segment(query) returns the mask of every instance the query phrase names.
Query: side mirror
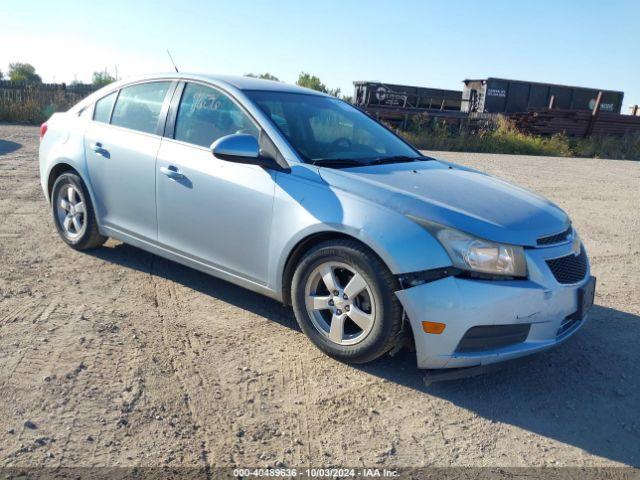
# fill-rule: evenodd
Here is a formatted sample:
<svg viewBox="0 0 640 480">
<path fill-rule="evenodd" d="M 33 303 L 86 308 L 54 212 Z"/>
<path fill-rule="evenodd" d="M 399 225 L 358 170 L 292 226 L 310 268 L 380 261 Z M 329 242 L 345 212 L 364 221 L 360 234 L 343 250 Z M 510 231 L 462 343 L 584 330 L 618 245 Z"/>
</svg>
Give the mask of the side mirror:
<svg viewBox="0 0 640 480">
<path fill-rule="evenodd" d="M 257 164 L 260 154 L 258 141 L 253 136 L 246 134 L 231 134 L 217 139 L 211 146 L 211 150 L 214 156 L 223 160 L 240 163 Z"/>
<path fill-rule="evenodd" d="M 226 161 L 238 163 L 259 165 L 264 168 L 268 168 L 278 170 L 283 170 L 283 167 L 274 159 L 267 155 L 262 155 L 258 141 L 254 136 L 246 134 L 232 134 L 220 138 L 213 143 L 210 148 L 212 153 L 215 157 Z"/>
</svg>

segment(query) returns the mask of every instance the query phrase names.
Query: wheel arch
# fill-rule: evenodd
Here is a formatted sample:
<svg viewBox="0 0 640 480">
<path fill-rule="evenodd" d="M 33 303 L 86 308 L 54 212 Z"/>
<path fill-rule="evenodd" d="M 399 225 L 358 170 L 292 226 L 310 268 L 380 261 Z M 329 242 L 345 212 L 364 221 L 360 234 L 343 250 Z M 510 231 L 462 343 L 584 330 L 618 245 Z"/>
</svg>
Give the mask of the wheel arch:
<svg viewBox="0 0 640 480">
<path fill-rule="evenodd" d="M 75 165 L 75 162 L 64 158 L 61 158 L 49 167 L 48 174 L 47 173 L 46 193 L 50 204 L 52 200 L 51 197 L 53 187 L 58 177 L 64 173 L 70 172 L 78 175 L 83 182 L 94 210 L 96 221 L 100 228 L 101 223 L 100 216 L 98 212 L 94 194 L 91 183 L 88 181 L 87 174 L 80 165 Z"/>
<path fill-rule="evenodd" d="M 299 240 L 289 252 L 282 271 L 281 282 L 281 286 L 282 300 L 285 305 L 291 305 L 291 283 L 296 267 L 303 255 L 317 245 L 332 240 L 345 240 L 354 241 L 370 251 L 375 255 L 388 267 L 390 266 L 377 251 L 361 239 L 347 233 L 336 231 L 318 231 L 310 234 Z"/>
<path fill-rule="evenodd" d="M 55 164 L 50 170 L 48 175 L 47 184 L 47 194 L 50 201 L 51 201 L 51 197 L 53 186 L 55 182 L 59 176 L 66 172 L 72 172 L 83 178 L 79 171 L 70 164 L 63 161 L 60 162 Z"/>
</svg>

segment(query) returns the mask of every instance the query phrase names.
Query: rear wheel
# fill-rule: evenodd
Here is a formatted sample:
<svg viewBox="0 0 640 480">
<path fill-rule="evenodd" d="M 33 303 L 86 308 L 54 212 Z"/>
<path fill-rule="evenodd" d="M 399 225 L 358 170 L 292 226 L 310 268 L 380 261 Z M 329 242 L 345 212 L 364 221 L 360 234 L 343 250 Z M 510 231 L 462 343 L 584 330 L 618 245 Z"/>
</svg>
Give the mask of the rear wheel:
<svg viewBox="0 0 640 480">
<path fill-rule="evenodd" d="M 381 260 L 371 251 L 356 241 L 346 240 L 335 240 L 318 245 L 304 256 L 295 271 L 292 283 L 292 301 L 296 318 L 301 328 L 316 346 L 329 355 L 340 360 L 353 363 L 364 363 L 378 358 L 394 346 L 402 326 L 402 308 L 394 293 L 399 287 L 395 278 Z"/>
<path fill-rule="evenodd" d="M 56 180 L 52 189 L 51 202 L 53 218 L 58 232 L 63 241 L 73 248 L 79 250 L 84 250 L 99 247 L 108 239 L 99 233 L 93 207 L 84 183 L 76 173 L 67 172 L 60 175 Z"/>
</svg>

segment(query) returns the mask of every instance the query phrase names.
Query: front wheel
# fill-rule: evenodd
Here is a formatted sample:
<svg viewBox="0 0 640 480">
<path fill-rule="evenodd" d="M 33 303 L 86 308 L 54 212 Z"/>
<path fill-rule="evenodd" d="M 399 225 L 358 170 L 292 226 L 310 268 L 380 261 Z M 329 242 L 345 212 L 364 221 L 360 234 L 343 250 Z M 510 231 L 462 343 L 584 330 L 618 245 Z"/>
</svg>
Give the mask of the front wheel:
<svg viewBox="0 0 640 480">
<path fill-rule="evenodd" d="M 79 250 L 83 250 L 100 247 L 108 238 L 100 234 L 89 195 L 82 179 L 76 173 L 68 172 L 60 175 L 56 180 L 52 189 L 51 203 L 53 218 L 58 232 L 63 241 L 73 248 Z"/>
<path fill-rule="evenodd" d="M 371 251 L 356 241 L 346 240 L 335 240 L 318 245 L 304 256 L 297 267 L 292 280 L 292 302 L 296 318 L 301 328 L 314 344 L 327 354 L 342 361 L 353 363 L 364 363 L 378 358 L 394 346 L 402 327 L 402 308 L 394 292 L 399 288 L 397 281 L 382 261 Z"/>
</svg>

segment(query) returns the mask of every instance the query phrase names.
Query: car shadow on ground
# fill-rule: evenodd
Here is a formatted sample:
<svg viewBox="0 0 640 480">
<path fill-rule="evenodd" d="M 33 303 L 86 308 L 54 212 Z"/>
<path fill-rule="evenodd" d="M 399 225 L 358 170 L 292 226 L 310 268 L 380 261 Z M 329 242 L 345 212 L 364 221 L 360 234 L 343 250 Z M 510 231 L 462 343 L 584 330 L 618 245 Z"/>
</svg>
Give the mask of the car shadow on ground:
<svg viewBox="0 0 640 480">
<path fill-rule="evenodd" d="M 23 146 L 22 144 L 16 142 L 5 140 L 0 139 L 0 155 L 3 155 L 11 153 L 17 150 Z"/>
<path fill-rule="evenodd" d="M 423 380 L 425 372 L 416 368 L 415 353 L 404 350 L 393 357 L 387 356 L 367 365 L 353 367 L 369 374 L 412 389 L 425 395 L 439 397 L 491 421 L 513 425 L 537 434 L 584 450 L 592 454 L 629 465 L 640 465 L 640 360 L 639 356 L 640 316 L 601 306 L 593 306 L 588 323 L 573 337 L 556 349 L 532 356 L 523 362 L 507 363 L 499 370 L 478 377 L 425 385 Z M 264 317 L 286 327 L 299 330 L 291 310 L 275 301 L 192 269 L 158 257 L 124 243 L 88 252 L 94 256 L 110 262 L 159 276 Z"/>
<path fill-rule="evenodd" d="M 104 247 L 84 252 L 103 260 L 164 278 L 206 295 L 220 300 L 256 314 L 289 328 L 300 331 L 291 309 L 274 300 L 199 271 L 155 255 L 124 243 L 118 243 L 114 245 L 108 244 Z"/>
<path fill-rule="evenodd" d="M 395 358 L 382 359 L 359 368 L 369 373 L 427 394 L 441 398 L 492 421 L 510 424 L 611 460 L 634 466 L 640 465 L 640 365 L 638 341 L 640 337 L 640 316 L 601 306 L 593 306 L 589 320 L 580 332 L 556 348 L 515 362 L 507 363 L 500 369 L 477 377 L 438 383 L 425 386 L 422 373 L 415 368 L 415 359 L 412 353 L 404 351 Z"/>
</svg>

